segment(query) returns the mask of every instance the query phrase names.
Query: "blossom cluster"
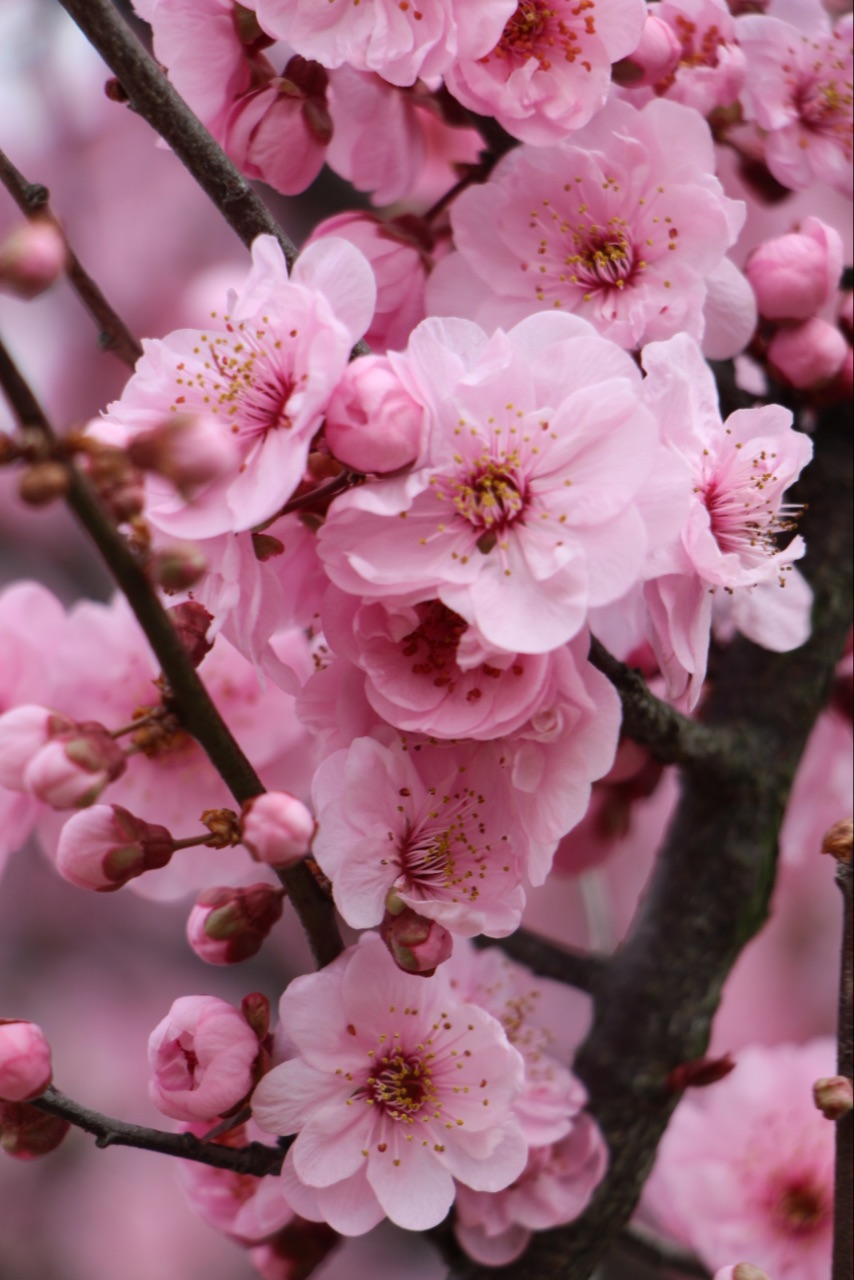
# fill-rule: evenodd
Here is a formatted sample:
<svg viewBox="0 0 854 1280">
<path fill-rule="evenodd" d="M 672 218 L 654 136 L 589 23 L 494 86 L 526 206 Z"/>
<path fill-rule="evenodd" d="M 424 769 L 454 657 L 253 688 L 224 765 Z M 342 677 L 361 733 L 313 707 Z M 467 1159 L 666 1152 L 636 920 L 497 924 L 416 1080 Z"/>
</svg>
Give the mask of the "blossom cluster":
<svg viewBox="0 0 854 1280">
<path fill-rule="evenodd" d="M 61 875 L 79 887 L 173 901 L 196 893 L 186 932 L 197 958 L 224 967 L 256 955 L 281 917 L 289 870 L 306 866 L 358 940 L 320 971 L 289 982 L 273 1030 L 265 997 L 180 996 L 149 1041 L 153 1105 L 192 1132 L 232 1146 L 291 1138 L 280 1179 L 254 1180 L 195 1165 L 180 1176 L 198 1214 L 251 1250 L 259 1274 L 281 1277 L 300 1253 L 322 1260 L 339 1236 L 362 1236 L 384 1219 L 411 1231 L 433 1228 L 452 1210 L 458 1243 L 478 1263 L 501 1266 L 521 1256 L 534 1232 L 571 1222 L 585 1210 L 610 1160 L 571 1061 L 589 1018 L 584 1000 L 469 939 L 504 939 L 521 925 L 531 897 L 562 874 L 589 888 L 589 872 L 620 851 L 651 854 L 676 803 L 673 776 L 623 732 L 620 695 L 591 658 L 594 635 L 686 716 L 702 710 L 712 651 L 740 634 L 771 653 L 793 651 L 810 637 L 812 593 L 797 564 L 807 553 L 793 489 L 814 451 L 803 419 L 852 390 L 851 299 L 839 286 L 849 252 L 837 212 L 851 200 L 851 14 L 832 22 L 817 0 L 772 0 L 757 14 L 719 0 L 443 0 L 420 7 L 391 0 L 137 0 L 169 78 L 244 173 L 292 196 L 308 188 L 325 163 L 384 212 L 345 211 L 318 224 L 291 265 L 273 236 L 256 237 L 245 277 L 204 315 L 163 323 L 119 395 L 73 437 L 76 455 L 163 597 L 180 641 L 266 790 L 235 811 L 225 783 L 181 722 L 172 692 L 123 598 L 65 608 L 47 587 L 23 581 L 0 593 L 0 861 L 34 836 Z M 756 1123 L 755 1160 L 720 1173 L 763 1070 L 791 1091 L 831 1069 L 819 1056 L 752 1051 L 705 1109 L 680 1109 L 642 1212 L 727 1276 L 749 1260 L 778 1279 L 817 1276 L 829 1249 L 829 1133 L 809 1110 L 786 1151 Z M 782 832 L 783 864 L 795 866 L 826 811 L 847 803 L 851 784 L 826 768 L 838 745 L 850 749 L 851 717 L 832 705 L 815 727 Z M 1 1108 L 29 1103 L 50 1081 L 50 1056 L 38 1026 L 9 1021 Z M 22 291 L 43 287 L 45 245 L 19 238 L 0 253 L 0 278 Z M 796 217 L 786 201 L 821 182 L 821 201 Z M 714 368 L 725 360 L 736 390 L 722 409 Z M 719 1200 L 705 1230 L 696 1204 L 713 1186 Z M 836 683 L 850 686 L 850 652 Z"/>
</svg>

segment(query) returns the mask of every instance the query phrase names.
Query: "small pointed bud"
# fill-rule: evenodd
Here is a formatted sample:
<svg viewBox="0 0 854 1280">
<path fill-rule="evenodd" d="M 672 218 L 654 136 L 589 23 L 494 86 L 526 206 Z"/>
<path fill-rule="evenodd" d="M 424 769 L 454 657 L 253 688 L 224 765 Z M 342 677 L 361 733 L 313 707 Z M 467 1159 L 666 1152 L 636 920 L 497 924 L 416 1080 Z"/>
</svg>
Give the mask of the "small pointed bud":
<svg viewBox="0 0 854 1280">
<path fill-rule="evenodd" d="M 270 1021 L 270 1007 L 269 1000 L 262 993 L 254 992 L 242 998 L 241 1005 L 241 1011 L 244 1017 L 257 1036 L 259 1041 L 263 1041 L 269 1033 Z"/>
<path fill-rule="evenodd" d="M 713 1280 L 771 1280 L 765 1272 L 751 1263 L 740 1263 L 722 1268 L 714 1274 Z"/>
<path fill-rule="evenodd" d="M 50 1153 L 60 1145 L 71 1127 L 68 1121 L 47 1114 L 25 1103 L 0 1102 L 0 1148 L 13 1157 L 25 1160 L 33 1159 Z"/>
<path fill-rule="evenodd" d="M 298 799 L 286 792 L 268 792 L 251 800 L 244 806 L 241 818 L 241 839 L 255 860 L 277 868 L 286 868 L 301 860 L 308 851 L 315 832 L 315 821 L 307 807 Z"/>
<path fill-rule="evenodd" d="M 715 1083 L 726 1077 L 735 1068 L 736 1064 L 731 1055 L 727 1053 L 719 1058 L 701 1058 L 679 1065 L 668 1074 L 665 1087 L 671 1092 L 680 1092 L 688 1088 L 704 1087 Z"/>
<path fill-rule="evenodd" d="M 426 977 L 432 976 L 438 966 L 452 955 L 453 941 L 451 934 L 435 921 L 419 915 L 407 906 L 399 909 L 396 901 L 393 910 L 387 910 L 379 929 L 380 935 L 398 967 L 408 973 Z"/>
<path fill-rule="evenodd" d="M 189 600 L 167 610 L 182 643 L 196 668 L 212 648 L 214 642 L 208 638 L 208 632 L 213 616 L 200 602 Z"/>
<path fill-rule="evenodd" d="M 168 863 L 174 851 L 174 840 L 166 828 L 140 820 L 119 805 L 91 807 L 71 817 L 60 832 L 55 863 L 61 875 L 79 887 L 103 892 L 115 890 L 147 870 L 159 869 Z"/>
<path fill-rule="evenodd" d="M 103 726 L 95 722 L 81 722 L 57 734 L 37 752 L 25 769 L 23 779 L 25 787 L 41 801 L 56 809 L 83 808 L 93 803 L 107 785 L 121 775 L 126 767 L 126 758 L 123 751 Z"/>
<path fill-rule="evenodd" d="M 192 543 L 177 543 L 159 551 L 152 557 L 151 572 L 155 583 L 165 591 L 170 592 L 187 590 L 196 584 L 207 570 L 207 561 L 199 546 Z"/>
<path fill-rule="evenodd" d="M 240 459 L 238 447 L 233 437 L 213 415 L 176 413 L 165 420 L 152 430 L 141 433 L 128 443 L 127 452 L 133 465 L 144 471 L 150 471 L 165 477 L 183 496 L 188 497 L 211 482 L 237 471 Z"/>
<path fill-rule="evenodd" d="M 18 485 L 19 497 L 30 506 L 43 506 L 67 494 L 70 482 L 70 474 L 67 466 L 60 462 L 52 459 L 46 459 L 31 466 L 21 474 Z"/>
<path fill-rule="evenodd" d="M 675 71 L 682 56 L 682 48 L 674 30 L 657 16 L 649 12 L 638 46 L 632 54 L 615 63 L 612 69 L 612 77 L 615 83 L 630 88 L 640 87 L 658 84 Z"/>
<path fill-rule="evenodd" d="M 8 711 L 0 717 L 0 786 L 12 790 L 24 792 L 27 788 L 24 782 L 25 770 L 37 752 L 47 744 L 55 734 L 74 727 L 74 720 L 48 708 L 32 704 L 23 704 Z"/>
<path fill-rule="evenodd" d="M 0 244 L 0 289 L 25 299 L 35 298 L 51 286 L 64 272 L 67 260 L 67 248 L 62 232 L 49 218 L 35 218 L 18 225 Z"/>
<path fill-rule="evenodd" d="M 187 925 L 187 937 L 192 948 L 203 961 L 219 965 L 238 963 L 258 953 L 269 932 L 281 916 L 284 896 L 282 890 L 266 884 L 256 884 L 242 888 L 226 887 L 208 889 L 200 894 L 190 914 Z"/>
<path fill-rule="evenodd" d="M 846 339 L 839 329 L 820 317 L 815 316 L 800 324 L 778 329 L 768 346 L 768 360 L 774 372 L 786 382 L 801 390 L 819 389 L 829 383 L 842 370 L 848 350 Z"/>
<path fill-rule="evenodd" d="M 24 1102 L 41 1095 L 51 1082 L 52 1072 L 50 1048 L 41 1028 L 32 1022 L 10 1019 L 0 1019 L 0 1100 L 14 1102 Z"/>
<path fill-rule="evenodd" d="M 849 862 L 852 858 L 852 844 L 854 844 L 854 821 L 849 818 L 834 823 L 825 834 L 822 845 L 822 853 L 832 855 L 838 862 Z"/>
<path fill-rule="evenodd" d="M 851 1080 L 842 1075 L 817 1079 L 813 1087 L 813 1095 L 816 1106 L 827 1119 L 835 1121 L 840 1119 L 854 1108 L 854 1091 Z"/>
</svg>

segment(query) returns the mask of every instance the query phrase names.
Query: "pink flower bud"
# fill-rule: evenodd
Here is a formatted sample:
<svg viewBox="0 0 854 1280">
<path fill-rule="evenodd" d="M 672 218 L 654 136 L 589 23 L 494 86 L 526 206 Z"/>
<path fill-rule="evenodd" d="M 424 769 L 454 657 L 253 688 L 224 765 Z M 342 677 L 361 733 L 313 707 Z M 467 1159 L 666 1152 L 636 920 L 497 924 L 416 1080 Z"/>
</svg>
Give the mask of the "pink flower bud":
<svg viewBox="0 0 854 1280">
<path fill-rule="evenodd" d="M 327 409 L 325 433 L 330 449 L 341 461 L 359 471 L 384 473 L 396 470 L 413 462 L 418 455 L 423 423 L 424 409 L 409 395 L 386 356 L 370 355 L 351 362 L 334 391 Z"/>
<path fill-rule="evenodd" d="M 128 443 L 127 452 L 133 465 L 141 470 L 154 472 L 164 477 L 185 496 L 214 481 L 235 472 L 239 464 L 239 452 L 233 436 L 213 415 L 176 413 L 151 430 L 137 435 Z"/>
<path fill-rule="evenodd" d="M 264 181 L 282 194 L 293 195 L 304 191 L 319 173 L 332 132 L 332 123 L 326 101 L 328 75 L 321 65 L 295 54 L 288 63 L 282 77 L 276 77 L 235 100 L 225 122 L 225 149 L 247 176 Z"/>
<path fill-rule="evenodd" d="M 198 666 L 214 645 L 207 635 L 213 616 L 200 602 L 189 600 L 167 610 L 169 615 L 185 649 L 189 655 L 194 666 Z"/>
<path fill-rule="evenodd" d="M 29 1160 L 50 1153 L 58 1147 L 70 1129 L 70 1124 L 66 1120 L 49 1115 L 25 1103 L 0 1102 L 0 1147 L 8 1154 L 18 1159 Z"/>
<path fill-rule="evenodd" d="M 242 888 L 225 887 L 208 889 L 200 895 L 190 914 L 187 925 L 187 937 L 195 953 L 208 963 L 220 965 L 238 963 L 256 954 L 273 926 L 281 916 L 283 907 L 283 892 L 266 884 L 256 884 Z"/>
<path fill-rule="evenodd" d="M 253 1266 L 263 1280 L 299 1280 L 313 1273 L 326 1257 L 340 1242 L 339 1234 L 324 1222 L 313 1222 L 296 1217 L 292 1221 L 264 1243 L 252 1249 L 250 1255 Z"/>
<path fill-rule="evenodd" d="M 34 298 L 51 286 L 64 271 L 67 259 L 67 250 L 64 238 L 58 227 L 48 219 L 35 219 L 18 225 L 0 245 L 0 288 L 25 299 Z"/>
<path fill-rule="evenodd" d="M 616 83 L 630 88 L 654 85 L 674 72 L 682 55 L 682 47 L 674 31 L 669 25 L 653 14 L 649 13 L 638 45 L 635 52 L 614 64 L 611 76 Z"/>
<path fill-rule="evenodd" d="M 200 547 L 192 543 L 176 543 L 155 553 L 152 559 L 151 570 L 153 578 L 157 585 L 168 592 L 184 591 L 195 585 L 207 570 L 207 560 Z"/>
<path fill-rule="evenodd" d="M 310 812 L 300 800 L 286 792 L 268 792 L 249 801 L 241 813 L 241 839 L 255 860 L 279 868 L 285 868 L 300 860 L 308 852 L 315 829 L 315 822 Z"/>
<path fill-rule="evenodd" d="M 756 296 L 760 314 L 769 319 L 782 320 L 805 320 L 817 313 L 838 290 L 843 263 L 843 249 L 841 237 L 835 229 L 812 217 L 806 219 L 801 232 L 780 236 L 761 244 L 751 255 L 746 267 L 746 274 Z"/>
<path fill-rule="evenodd" d="M 23 772 L 24 787 L 43 802 L 57 809 L 81 808 L 92 804 L 104 788 L 124 772 L 127 763 L 123 751 L 103 726 L 95 722 L 81 722 L 56 734 L 37 752 Z"/>
<path fill-rule="evenodd" d="M 242 1014 L 227 1002 L 210 996 L 186 996 L 175 1000 L 169 1013 L 154 1030 L 149 1040 L 148 1056 L 152 1074 L 148 1092 L 155 1106 L 172 1119 L 189 1121 L 211 1119 L 231 1111 L 241 1103 L 254 1087 L 253 1068 L 259 1053 L 259 1039 Z"/>
<path fill-rule="evenodd" d="M 55 734 L 74 727 L 74 721 L 42 706 L 27 704 L 12 708 L 0 717 L 0 786 L 17 791 L 27 791 L 23 774 L 38 751 L 46 745 Z"/>
<path fill-rule="evenodd" d="M 174 841 L 165 827 L 143 821 L 117 805 L 92 807 L 73 816 L 66 823 L 59 836 L 56 859 L 57 870 L 68 880 L 79 887 L 103 892 L 115 890 L 145 871 L 163 867 L 168 863 L 174 850 Z"/>
<path fill-rule="evenodd" d="M 51 1082 L 52 1074 L 50 1047 L 41 1029 L 35 1024 L 25 1021 L 0 1019 L 0 1099 L 13 1102 L 24 1102 L 41 1094 Z"/>
<path fill-rule="evenodd" d="M 851 1080 L 843 1076 L 839 1075 L 817 1079 L 813 1087 L 813 1094 L 816 1106 L 828 1120 L 838 1120 L 852 1110 L 854 1103 L 854 1091 Z"/>
<path fill-rule="evenodd" d="M 770 1280 L 765 1272 L 751 1263 L 741 1263 L 728 1266 L 716 1272 L 712 1280 Z"/>
<path fill-rule="evenodd" d="M 768 359 L 775 372 L 794 387 L 804 390 L 818 388 L 832 380 L 843 367 L 849 346 L 840 330 L 821 318 L 812 317 L 800 325 L 778 329 L 768 347 Z"/>
<path fill-rule="evenodd" d="M 411 909 L 400 904 L 398 900 L 388 907 L 379 929 L 380 935 L 398 967 L 408 973 L 426 977 L 432 976 L 438 966 L 451 956 L 453 945 L 452 935 L 435 921 L 421 916 Z"/>
</svg>

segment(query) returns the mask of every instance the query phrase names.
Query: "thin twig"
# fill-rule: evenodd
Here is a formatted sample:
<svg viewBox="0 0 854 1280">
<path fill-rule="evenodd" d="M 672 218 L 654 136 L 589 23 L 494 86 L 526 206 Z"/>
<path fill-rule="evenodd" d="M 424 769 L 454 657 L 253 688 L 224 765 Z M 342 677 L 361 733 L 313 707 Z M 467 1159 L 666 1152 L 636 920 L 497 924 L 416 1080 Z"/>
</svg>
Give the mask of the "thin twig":
<svg viewBox="0 0 854 1280">
<path fill-rule="evenodd" d="M 103 1148 L 116 1145 L 138 1148 L 200 1163 L 239 1174 L 259 1177 L 280 1173 L 285 1153 L 284 1146 L 273 1147 L 256 1142 L 240 1147 L 232 1147 L 214 1142 L 205 1142 L 190 1133 L 170 1133 L 120 1121 L 86 1108 L 51 1086 L 40 1097 L 30 1100 L 28 1105 L 48 1114 L 62 1118 L 96 1138 L 96 1146 Z"/>
<path fill-rule="evenodd" d="M 298 255 L 296 247 L 258 196 L 190 109 L 108 0 L 59 0 L 119 80 L 131 107 L 159 133 L 220 211 L 248 248 L 260 233 L 276 237 L 290 268 Z"/>
<path fill-rule="evenodd" d="M 48 219 L 63 234 L 66 250 L 66 274 L 69 282 L 99 329 L 98 343 L 101 349 L 112 353 L 132 370 L 142 353 L 142 348 L 112 307 L 99 287 L 86 271 L 69 243 L 61 225 L 49 206 L 49 192 L 45 186 L 28 182 L 0 148 L 0 180 L 26 217 L 32 219 Z"/>
<path fill-rule="evenodd" d="M 591 640 L 589 661 L 609 679 L 620 695 L 623 711 L 622 731 L 631 739 L 648 748 L 652 755 L 662 763 L 702 765 L 712 769 L 739 771 L 750 761 L 750 747 L 743 735 L 722 727 L 713 728 L 684 716 L 650 691 L 640 671 L 629 667 L 617 659 L 594 636 Z"/>
<path fill-rule="evenodd" d="M 478 947 L 497 947 L 513 959 L 527 966 L 537 976 L 549 978 L 565 983 L 579 990 L 592 994 L 601 980 L 608 963 L 608 956 L 594 952 L 585 952 L 554 944 L 524 929 L 519 929 L 510 936 L 498 939 L 486 938 L 474 939 Z"/>
<path fill-rule="evenodd" d="M 263 784 L 217 710 L 167 614 L 133 552 L 105 512 L 87 477 L 70 461 L 66 460 L 69 474 L 67 502 L 95 544 L 130 605 L 159 662 L 167 680 L 172 701 L 186 731 L 200 743 L 239 805 L 264 792 Z M 343 949 L 332 906 L 303 862 L 281 872 L 280 878 L 309 939 L 317 964 L 327 964 Z M 21 425 L 37 431 L 56 449 L 61 443 L 24 378 L 0 341 L 0 382 Z"/>
</svg>

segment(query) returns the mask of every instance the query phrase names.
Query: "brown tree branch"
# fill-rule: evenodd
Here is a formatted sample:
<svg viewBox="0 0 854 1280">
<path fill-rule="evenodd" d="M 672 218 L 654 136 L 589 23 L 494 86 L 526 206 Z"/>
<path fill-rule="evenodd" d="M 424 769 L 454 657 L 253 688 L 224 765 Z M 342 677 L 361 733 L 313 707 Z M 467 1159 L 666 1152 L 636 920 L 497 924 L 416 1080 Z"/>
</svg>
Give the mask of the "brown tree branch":
<svg viewBox="0 0 854 1280">
<path fill-rule="evenodd" d="M 498 939 L 482 937 L 474 940 L 476 945 L 483 948 L 497 947 L 510 957 L 531 969 L 534 974 L 559 981 L 591 994 L 600 982 L 610 959 L 601 953 L 581 951 L 555 944 L 524 929 L 518 929 L 514 934 Z"/>
<path fill-rule="evenodd" d="M 850 425 L 844 407 L 822 413 L 815 432 L 816 454 L 793 498 L 810 504 L 802 525 L 809 550 L 803 566 L 815 593 L 812 636 L 799 651 L 774 655 L 738 638 L 722 655 L 715 688 L 704 710 L 706 724 L 755 736 L 755 756 L 739 773 L 712 770 L 699 763 L 684 767 L 682 799 L 630 934 L 605 969 L 595 992 L 595 1022 L 575 1064 L 610 1149 L 610 1168 L 586 1212 L 569 1226 L 535 1236 L 527 1253 L 512 1267 L 513 1280 L 587 1280 L 631 1217 L 677 1098 L 665 1085 L 673 1067 L 703 1055 L 723 984 L 739 953 L 765 920 L 774 881 L 778 834 L 796 768 L 814 721 L 828 700 L 834 671 L 850 626 L 852 543 L 852 470 Z M 503 1273 L 474 1266 L 460 1258 L 450 1275 L 468 1280 L 495 1280 Z"/>
<path fill-rule="evenodd" d="M 280 1172 L 285 1154 L 285 1146 L 272 1147 L 256 1142 L 240 1147 L 232 1147 L 214 1142 L 206 1142 L 189 1133 L 170 1133 L 120 1121 L 86 1108 L 51 1086 L 40 1097 L 30 1100 L 27 1105 L 64 1120 L 96 1137 L 96 1146 L 103 1148 L 116 1145 L 138 1148 L 200 1163 L 239 1174 L 260 1177 Z"/>
<path fill-rule="evenodd" d="M 70 480 L 66 501 L 97 547 L 119 587 L 123 591 L 168 680 L 171 697 L 184 729 L 199 742 L 240 806 L 265 790 L 261 781 L 213 703 L 171 621 L 134 554 L 105 511 L 87 478 L 72 461 L 65 459 Z M 329 963 L 343 948 L 331 901 L 323 894 L 305 863 L 299 863 L 279 875 L 309 939 L 317 965 Z M 0 383 L 21 426 L 39 432 L 47 444 L 61 455 L 61 442 L 22 375 L 0 341 Z"/>
<path fill-rule="evenodd" d="M 637 1229 L 632 1229 L 622 1233 L 614 1243 L 614 1251 L 647 1264 L 699 1280 L 711 1280 L 711 1274 L 701 1261 L 683 1249 L 664 1240 Z"/>
<path fill-rule="evenodd" d="M 851 1080 L 854 1075 L 854 868 L 850 839 L 846 852 L 837 862 L 836 879 L 842 895 L 844 920 L 840 972 L 838 1019 L 838 1050 L 837 1073 Z M 854 1273 L 854 1111 L 850 1111 L 835 1122 L 836 1130 L 833 1265 L 832 1280 L 849 1280 Z"/>
<path fill-rule="evenodd" d="M 28 182 L 0 148 L 0 180 L 27 218 L 49 219 L 64 236 L 67 257 L 65 272 L 69 282 L 99 329 L 99 346 L 103 350 L 111 352 L 132 370 L 142 353 L 142 349 L 110 304 L 97 284 L 86 271 L 69 243 L 62 227 L 49 206 L 49 192 L 45 186 Z"/>
</svg>

